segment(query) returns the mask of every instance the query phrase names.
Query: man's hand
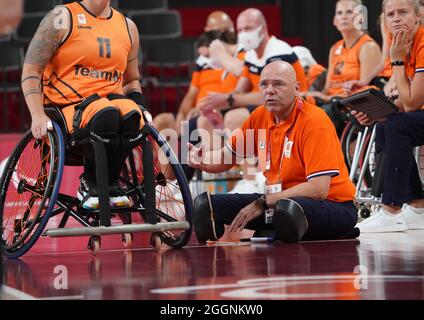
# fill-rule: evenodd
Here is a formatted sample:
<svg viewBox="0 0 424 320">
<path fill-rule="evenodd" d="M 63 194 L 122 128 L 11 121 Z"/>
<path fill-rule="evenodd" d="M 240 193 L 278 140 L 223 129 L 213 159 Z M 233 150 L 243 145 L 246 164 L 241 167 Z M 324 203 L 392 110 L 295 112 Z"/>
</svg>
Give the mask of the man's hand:
<svg viewBox="0 0 424 320">
<path fill-rule="evenodd" d="M 204 164 L 203 165 L 203 161 L 205 156 L 205 146 L 201 143 L 200 147 L 196 147 L 192 144 L 191 143 L 187 143 L 188 149 L 189 149 L 188 158 L 188 165 L 193 168 L 198 169 L 202 169 Z"/>
<path fill-rule="evenodd" d="M 263 214 L 263 209 L 257 201 L 255 201 L 250 204 L 241 210 L 235 218 L 230 226 L 229 231 L 232 232 L 242 231 L 248 223 Z"/>
<path fill-rule="evenodd" d="M 53 129 L 52 123 L 50 119 L 43 111 L 42 113 L 33 116 L 32 120 L 31 129 L 34 138 L 39 139 L 43 138 L 47 134 L 47 130 L 52 131 Z"/>
<path fill-rule="evenodd" d="M 213 111 L 215 109 L 217 110 L 225 108 L 227 105 L 227 99 L 228 95 L 227 94 L 212 92 L 206 96 L 199 100 L 198 106 L 200 110 L 203 114 Z"/>
<path fill-rule="evenodd" d="M 226 50 L 224 44 L 218 39 L 216 39 L 212 41 L 209 46 L 209 54 L 211 59 L 213 60 L 220 61 L 222 56 L 226 53 Z"/>
</svg>

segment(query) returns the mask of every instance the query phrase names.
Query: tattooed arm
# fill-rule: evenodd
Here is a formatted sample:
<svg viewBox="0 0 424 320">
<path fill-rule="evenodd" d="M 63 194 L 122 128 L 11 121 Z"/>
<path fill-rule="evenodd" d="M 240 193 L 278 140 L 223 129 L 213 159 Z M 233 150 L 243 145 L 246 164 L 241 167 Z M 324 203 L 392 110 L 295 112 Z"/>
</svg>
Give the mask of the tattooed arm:
<svg viewBox="0 0 424 320">
<path fill-rule="evenodd" d="M 54 54 L 59 46 L 66 37 L 70 30 L 70 15 L 68 9 L 62 6 L 58 6 L 46 15 L 40 24 L 28 48 L 23 67 L 21 84 L 24 96 L 31 115 L 32 120 L 31 129 L 34 137 L 39 139 L 47 134 L 47 122 L 50 121 L 44 111 L 42 95 L 41 81 L 44 70 L 51 58 Z"/>
</svg>

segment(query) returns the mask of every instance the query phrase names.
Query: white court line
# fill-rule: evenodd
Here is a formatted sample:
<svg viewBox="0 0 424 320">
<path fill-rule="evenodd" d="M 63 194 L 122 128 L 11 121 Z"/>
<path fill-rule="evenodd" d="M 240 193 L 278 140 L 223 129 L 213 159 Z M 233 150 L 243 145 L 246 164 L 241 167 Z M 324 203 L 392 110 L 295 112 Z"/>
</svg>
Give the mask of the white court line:
<svg viewBox="0 0 424 320">
<path fill-rule="evenodd" d="M 83 300 L 84 298 L 84 296 L 82 295 L 75 295 L 73 296 L 60 296 L 48 297 L 38 298 L 38 300 Z"/>
<path fill-rule="evenodd" d="M 4 285 L 3 284 L 1 292 L 0 290 L 0 300 L 37 300 L 37 298 L 24 292 L 8 286 Z"/>
</svg>

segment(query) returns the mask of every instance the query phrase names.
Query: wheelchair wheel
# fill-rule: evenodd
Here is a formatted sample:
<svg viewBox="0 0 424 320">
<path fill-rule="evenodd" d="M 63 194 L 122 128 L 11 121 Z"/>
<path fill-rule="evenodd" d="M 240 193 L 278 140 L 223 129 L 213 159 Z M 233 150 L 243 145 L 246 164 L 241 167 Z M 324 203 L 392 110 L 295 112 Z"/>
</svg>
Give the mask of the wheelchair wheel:
<svg viewBox="0 0 424 320">
<path fill-rule="evenodd" d="M 424 186 L 424 146 L 418 146 L 420 147 L 416 147 L 414 150 L 415 159 L 417 163 L 418 169 L 419 174 L 422 185 Z"/>
<path fill-rule="evenodd" d="M 349 170 L 350 170 L 352 165 L 354 153 L 357 141 L 358 133 L 363 130 L 363 128 L 357 124 L 355 124 L 352 122 L 348 122 L 344 130 L 340 139 L 343 154 L 345 158 L 345 162 Z"/>
<path fill-rule="evenodd" d="M 182 230 L 168 231 L 160 233 L 160 237 L 163 242 L 168 245 L 175 248 L 183 247 L 190 239 L 192 228 L 192 198 L 187 180 L 182 168 L 178 160 L 167 141 L 163 138 L 155 128 L 149 127 L 150 133 L 149 138 L 152 144 L 153 152 L 155 189 L 156 193 L 156 211 L 160 222 L 186 221 L 190 224 L 190 228 L 186 230 Z M 134 148 L 131 156 L 134 163 L 138 181 L 143 182 L 142 150 L 141 146 Z M 127 159 L 123 172 L 124 177 L 126 176 L 129 181 L 133 180 L 131 173 L 131 161 Z"/>
<path fill-rule="evenodd" d="M 5 170 L 0 180 L 0 218 L 2 222 L 1 239 L 5 256 L 16 259 L 26 253 L 34 244 L 41 234 L 55 205 L 62 177 L 64 161 L 64 145 L 63 138 L 58 125 L 54 123 L 54 132 L 48 132 L 46 137 L 41 140 L 34 139 L 31 132 L 27 132 L 11 154 L 6 165 Z"/>
</svg>

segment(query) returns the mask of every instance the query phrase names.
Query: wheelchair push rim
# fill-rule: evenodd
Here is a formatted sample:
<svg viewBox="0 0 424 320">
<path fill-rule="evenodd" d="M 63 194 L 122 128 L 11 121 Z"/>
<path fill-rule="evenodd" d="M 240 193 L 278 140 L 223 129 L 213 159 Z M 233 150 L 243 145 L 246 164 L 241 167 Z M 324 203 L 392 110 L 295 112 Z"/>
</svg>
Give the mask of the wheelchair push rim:
<svg viewBox="0 0 424 320">
<path fill-rule="evenodd" d="M 64 161 L 64 145 L 63 138 L 58 125 L 54 123 L 54 131 L 50 132 L 41 140 L 34 139 L 31 132 L 27 132 L 9 157 L 0 181 L 0 219 L 2 223 L 1 238 L 4 254 L 10 258 L 17 258 L 26 253 L 35 243 L 40 236 L 56 203 L 62 177 Z"/>
</svg>

